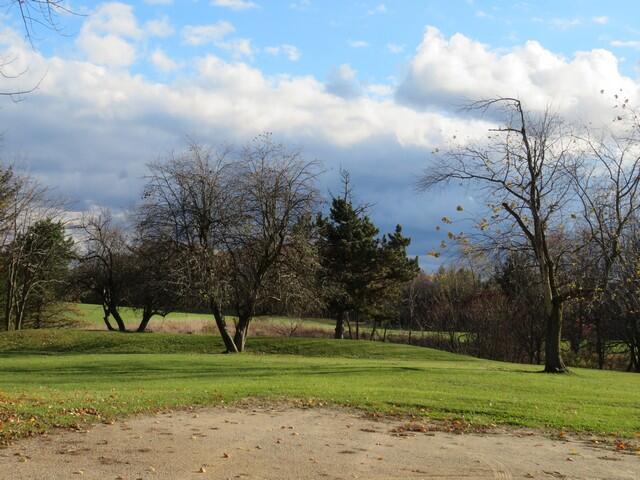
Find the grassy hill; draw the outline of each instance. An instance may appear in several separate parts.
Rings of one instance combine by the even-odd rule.
[[[85,422],[109,420],[122,415],[195,405],[213,405],[248,398],[271,400],[290,399],[352,406],[373,411],[410,413],[434,418],[461,419],[476,425],[503,424],[573,430],[632,437],[640,431],[640,374],[575,369],[571,375],[557,376],[536,373],[540,367],[486,361],[425,348],[369,342],[284,338],[251,338],[248,353],[236,355],[221,354],[222,346],[217,337],[158,333],[142,335],[72,330],[43,330],[0,333],[0,435],[7,437],[44,431],[55,425],[68,426]]]

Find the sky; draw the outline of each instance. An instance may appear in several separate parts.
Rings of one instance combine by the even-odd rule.
[[[575,122],[604,122],[612,117],[612,94],[622,91],[636,106],[640,97],[640,6],[636,0],[554,0],[524,1],[454,0],[339,1],[327,0],[145,0],[105,3],[70,0],[69,8],[75,13],[58,16],[56,31],[35,27],[30,42],[10,1],[0,3],[0,92],[36,88],[33,92],[16,98],[0,97],[0,159],[17,164],[70,200],[74,210],[102,207],[129,209],[139,198],[147,163],[184,148],[189,139],[209,145],[242,145],[263,131],[323,165],[321,189],[326,198],[339,189],[339,168],[349,169],[357,200],[371,204],[370,215],[384,233],[399,223],[413,240],[409,253],[420,257],[422,267],[432,270],[440,261],[425,255],[441,242],[443,233],[435,229],[444,215],[464,224],[456,205],[465,204],[465,215],[473,216],[482,204],[469,190],[453,188],[417,193],[415,183],[435,152],[455,138],[473,141],[484,137],[493,120],[470,114],[459,107],[472,100],[497,96],[518,96],[533,113],[550,106]]]

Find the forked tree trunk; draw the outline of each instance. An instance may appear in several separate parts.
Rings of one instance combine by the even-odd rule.
[[[562,359],[561,352],[562,329],[563,311],[562,303],[557,302],[552,302],[550,315],[548,315],[546,328],[547,332],[545,344],[545,372],[550,373],[565,373],[567,369]]]
[[[245,347],[246,339],[248,332],[251,317],[246,315],[241,315],[239,318],[234,337],[234,342],[238,352],[243,352]]]
[[[103,319],[108,331],[115,331],[115,329],[111,324],[109,320],[110,313],[108,308],[107,306],[103,304],[102,306],[103,310]]]

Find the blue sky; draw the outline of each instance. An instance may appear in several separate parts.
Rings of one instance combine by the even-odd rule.
[[[186,135],[207,144],[243,143],[261,131],[272,131],[275,137],[324,163],[323,191],[335,190],[340,166],[351,170],[359,198],[374,204],[372,215],[385,231],[399,221],[414,239],[411,254],[420,255],[425,267],[435,266],[424,254],[441,240],[434,227],[442,216],[455,214],[455,206],[463,200],[471,212],[478,202],[470,192],[448,190],[417,195],[413,184],[433,152],[453,138],[480,138],[490,125],[488,119],[470,118],[458,109],[467,100],[496,95],[521,96],[533,112],[551,104],[572,121],[593,121],[610,116],[611,101],[599,93],[623,90],[634,102],[639,95],[640,7],[636,1],[507,1],[461,0],[444,1],[220,0],[158,0],[107,2],[72,1],[71,7],[81,15],[59,17],[60,32],[36,29],[30,46],[14,11],[6,6],[0,19],[0,57],[13,59],[2,73],[24,73],[16,79],[1,79],[5,91],[39,85],[38,89],[17,104],[7,99],[0,109],[0,123],[5,125],[1,151],[3,158],[20,163],[41,180],[65,193],[76,210],[98,206],[125,208],[136,202],[146,163],[184,146]]]
[[[236,3],[241,7],[218,6],[205,0],[142,1],[128,1],[140,23],[167,20],[174,32],[166,38],[156,38],[149,41],[146,48],[161,48],[176,58],[187,58],[212,51],[223,57],[232,58],[233,54],[208,44],[196,46],[186,44],[180,32],[186,25],[200,25],[228,22],[235,28],[230,37],[249,39],[255,52],[251,62],[268,74],[288,73],[297,75],[311,74],[319,78],[326,77],[336,65],[349,63],[369,82],[384,82],[403,73],[406,63],[422,38],[425,26],[434,25],[447,36],[462,33],[495,48],[510,48],[528,40],[537,40],[554,52],[569,56],[580,50],[609,48],[624,59],[621,69],[631,75],[637,66],[639,46],[640,26],[637,17],[640,12],[640,5],[632,0],[603,1],[599,0],[528,1],[438,0],[402,0],[393,2],[320,0],[245,1]],[[67,52],[86,17],[60,19],[66,36],[57,36],[39,29],[37,46],[47,53]],[[284,44],[295,46],[300,52],[299,60],[292,62],[283,55],[275,56],[264,52],[265,48]],[[73,2],[75,11],[91,15],[95,2]],[[153,77],[155,71],[143,62],[136,66],[138,71]],[[631,42],[625,46],[616,46],[617,42]],[[13,19],[13,27],[20,27]]]

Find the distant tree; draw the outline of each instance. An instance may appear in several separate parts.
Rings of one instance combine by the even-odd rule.
[[[11,302],[7,309],[12,313],[13,329],[18,330],[22,329],[26,320],[32,313],[41,314],[48,304],[53,303],[58,286],[67,280],[69,264],[72,258],[73,242],[71,238],[67,237],[64,226],[61,222],[50,219],[44,219],[36,222],[15,238],[10,248],[12,252],[20,252],[9,267],[9,273],[7,277],[10,281],[6,291],[6,302]]]
[[[372,303],[366,309],[370,317],[375,321],[371,333],[371,339],[373,339],[376,331],[376,327],[379,320],[385,322],[385,328],[391,320],[399,320],[401,307],[403,287],[420,273],[417,257],[411,259],[407,255],[407,249],[410,245],[411,239],[403,235],[401,226],[397,225],[394,232],[383,237],[379,246],[376,263],[376,273],[371,292]]]
[[[129,270],[130,276],[127,280],[127,286],[126,303],[141,315],[141,319],[136,331],[140,333],[145,332],[151,319],[156,315],[164,317],[176,308],[180,301],[176,283],[172,277],[176,267],[172,246],[169,242],[146,238],[138,234],[129,247],[130,252],[129,256],[131,263]]]
[[[344,189],[342,197],[333,197],[328,218],[319,214],[317,221],[320,233],[319,246],[325,281],[324,286],[326,290],[328,308],[336,319],[334,338],[340,339],[344,337],[344,323],[354,319],[356,323],[356,337],[359,336],[359,316],[370,301],[371,288],[377,272],[375,263],[377,259],[379,247],[378,230],[361,208],[353,206],[350,196],[348,174],[343,173]]]
[[[319,251],[324,274],[328,308],[336,318],[335,338],[344,338],[344,322],[354,318],[356,322],[356,338],[359,338],[360,314],[368,314],[374,319],[387,318],[391,310],[397,310],[402,285],[413,278],[419,271],[416,259],[408,259],[405,252],[411,240],[402,235],[402,228],[398,225],[394,233],[378,238],[379,231],[366,214],[364,206],[354,207],[351,198],[350,181],[348,173],[343,171],[343,193],[341,197],[333,197],[328,217],[319,215],[317,221],[319,229]]]
[[[80,228],[83,238],[84,250],[80,257],[80,261],[75,273],[76,281],[82,289],[93,293],[99,300],[102,306],[104,315],[103,320],[108,330],[115,330],[110,321],[111,316],[115,321],[119,331],[126,331],[126,326],[120,312],[120,308],[126,305],[127,289],[132,278],[133,263],[124,226],[116,221],[109,210],[104,210],[96,214],[86,214],[81,221]]]
[[[172,241],[180,264],[177,273],[183,294],[196,297],[212,314],[228,352],[243,352],[251,321],[265,295],[267,279],[286,259],[285,252],[292,247],[299,224],[314,213],[317,200],[316,180],[317,163],[303,160],[300,154],[272,141],[268,134],[257,138],[234,158],[228,150],[218,152],[193,144],[187,153],[150,166],[151,173],[145,191],[143,209],[147,214],[145,223],[157,236]],[[231,334],[224,312],[231,312],[237,316],[235,332]]]

